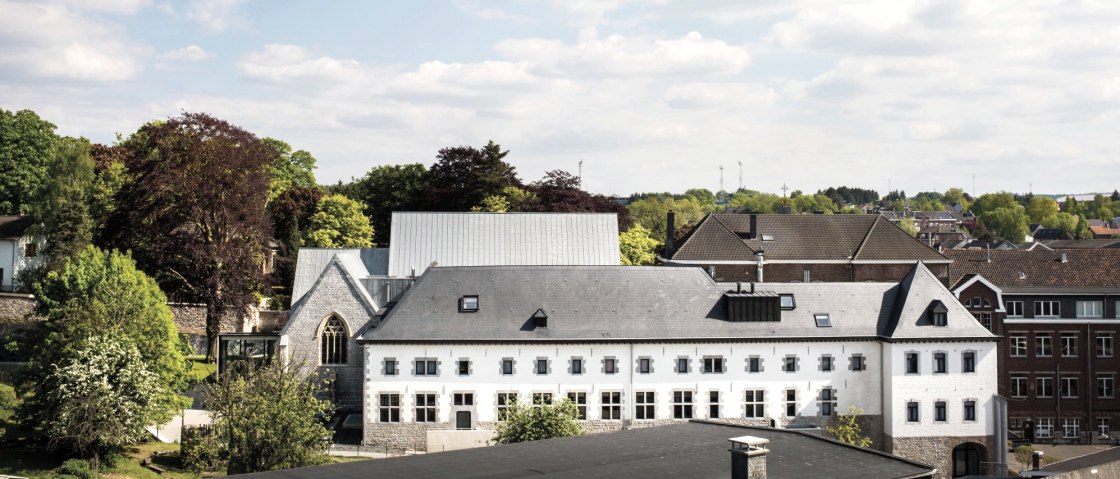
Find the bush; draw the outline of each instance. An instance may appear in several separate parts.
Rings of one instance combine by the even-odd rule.
[[[88,461],[80,459],[71,459],[64,462],[56,471],[59,475],[65,475],[75,477],[79,479],[91,479],[96,477]]]
[[[183,429],[180,445],[180,460],[183,467],[196,471],[209,471],[218,470],[223,464],[224,448],[212,426],[197,426]]]

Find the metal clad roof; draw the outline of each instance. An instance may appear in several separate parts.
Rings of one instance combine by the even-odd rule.
[[[434,262],[441,266],[524,265],[618,265],[619,261],[617,218],[616,214],[584,213],[440,213],[394,212],[392,219],[388,265],[388,274],[392,276],[409,276],[415,271],[418,276]]]
[[[377,273],[369,269],[384,264],[387,253],[383,248],[381,251],[370,249],[365,250],[354,248],[341,249],[337,248],[300,248],[297,254],[297,262],[292,294],[292,305],[302,298],[315,283],[335,255],[340,255],[341,260],[354,275],[362,276]]]

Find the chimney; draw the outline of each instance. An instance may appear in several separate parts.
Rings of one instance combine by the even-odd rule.
[[[729,439],[731,446],[731,479],[767,479],[767,463],[766,456],[769,450],[764,447],[770,440],[751,436],[743,436]]]
[[[757,214],[751,214],[749,218],[749,229],[750,227],[749,235],[749,239],[753,240],[757,238]]]
[[[756,254],[757,262],[757,275],[756,282],[764,282],[764,276],[763,278],[764,270],[764,256],[763,251],[759,250]]]
[[[1043,455],[1043,451],[1032,451],[1032,471],[1040,471],[1040,466],[1041,458]]]
[[[1061,263],[1065,264],[1066,263],[1068,262],[1068,258],[1067,253],[1061,253]]]
[[[675,212],[671,210],[667,211],[666,228],[665,255],[666,258],[671,258],[674,246],[675,226]]]

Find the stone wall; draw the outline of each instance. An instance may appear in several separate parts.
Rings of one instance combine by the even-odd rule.
[[[888,453],[934,467],[937,471],[934,477],[938,479],[949,479],[953,473],[952,452],[955,447],[962,444],[971,442],[983,446],[980,462],[993,462],[995,451],[994,436],[924,437],[916,437],[894,438],[888,435],[885,440]]]
[[[32,295],[6,293],[0,293],[0,321],[21,321],[33,312],[37,303]]]

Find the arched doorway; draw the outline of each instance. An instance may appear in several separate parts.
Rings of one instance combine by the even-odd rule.
[[[952,477],[958,477],[981,474],[981,464],[986,458],[986,448],[980,444],[969,442],[956,446],[952,451]]]

